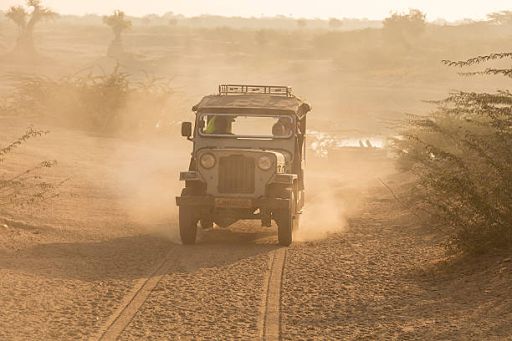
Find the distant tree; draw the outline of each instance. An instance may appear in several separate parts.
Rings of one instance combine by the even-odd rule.
[[[88,13],[82,16],[83,21],[90,25],[99,25],[102,21],[102,17],[97,14],[92,14]]]
[[[108,51],[108,55],[116,55],[123,52],[122,42],[121,35],[123,31],[125,31],[131,27],[132,23],[130,20],[126,19],[126,16],[124,12],[119,10],[115,10],[111,15],[103,17],[103,23],[110,27],[114,34],[114,39],[109,47]]]
[[[342,25],[343,24],[342,21],[336,18],[330,18],[329,21],[329,27],[330,27],[335,30],[340,28]]]
[[[491,22],[502,25],[508,25],[512,24],[512,11],[506,10],[503,11],[490,13],[491,14],[487,14],[487,17]]]
[[[170,11],[165,13],[162,15],[162,18],[167,19],[171,19],[175,17],[175,16],[174,12]]]
[[[5,14],[5,16],[12,21],[18,26],[19,34],[16,46],[14,52],[26,55],[35,55],[36,53],[33,40],[33,33],[35,25],[42,21],[58,18],[59,14],[47,8],[42,6],[40,0],[27,0],[27,8],[20,6],[11,6]]]
[[[297,20],[297,26],[301,29],[306,27],[307,26],[307,22],[306,19],[302,19],[302,18]]]
[[[448,22],[446,19],[442,18],[438,18],[430,22],[434,25],[441,26],[445,26],[449,23]]]
[[[476,23],[477,22],[473,19],[469,18],[463,18],[463,19],[456,22],[459,25],[471,25]]]
[[[410,9],[408,14],[400,13],[394,13],[383,21],[383,29],[386,36],[391,40],[397,41],[408,44],[409,38],[415,38],[422,34],[426,27],[426,15],[417,9]]]
[[[173,26],[173,27],[178,25],[178,19],[174,18],[172,18],[168,20],[168,24],[169,26]]]
[[[154,24],[152,25],[159,23],[157,22],[161,19],[160,16],[159,16],[155,14],[147,14],[149,15],[145,15],[142,19],[143,24],[145,25]]]
[[[194,17],[190,18],[190,22],[192,26],[202,26],[203,21],[203,17],[195,16],[197,17]]]

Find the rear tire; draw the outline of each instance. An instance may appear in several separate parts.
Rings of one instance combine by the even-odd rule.
[[[213,227],[213,222],[212,220],[207,218],[202,218],[204,219],[200,219],[200,225],[203,230],[212,229]]]

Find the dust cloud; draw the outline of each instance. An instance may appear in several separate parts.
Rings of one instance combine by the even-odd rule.
[[[164,137],[152,138],[148,137],[140,141],[111,140],[113,144],[104,157],[105,168],[113,191],[116,195],[118,204],[127,217],[128,222],[142,228],[149,233],[154,233],[180,244],[178,221],[178,209],[175,203],[175,197],[179,195],[184,184],[179,181],[179,172],[187,168],[191,143],[183,139],[175,132]],[[363,148],[349,149],[343,152],[328,154],[329,158],[317,157],[311,153],[306,170],[306,201],[300,219],[300,227],[294,237],[294,241],[301,242],[325,239],[335,233],[343,233],[348,227],[347,217],[358,213],[363,206],[361,202],[366,186],[372,179],[391,173],[394,169],[391,161],[382,155],[382,150]]]
[[[183,184],[179,180],[179,172],[185,169],[189,159],[184,158],[187,154],[178,150],[183,148],[178,141],[173,143],[172,139],[158,139],[151,142],[125,143],[117,147],[109,157],[107,166],[111,173],[112,185],[113,189],[116,194],[118,204],[127,216],[128,223],[134,224],[144,229],[149,233],[155,233],[180,244],[178,225],[178,210],[175,204],[175,197],[179,195]]]
[[[378,177],[384,177],[395,172],[392,160],[388,158],[384,149],[376,148],[343,147],[336,149],[331,149],[319,154],[328,157],[311,157],[306,168],[306,188],[305,205],[302,211],[299,230],[295,234],[295,241],[304,242],[325,239],[335,233],[342,233],[349,228],[348,219],[352,216],[359,214],[365,207],[363,199],[368,188]],[[333,139],[332,135],[328,139]],[[371,140],[374,145],[375,140]]]
[[[411,36],[391,27],[384,28],[382,22],[346,21],[341,29],[333,29],[327,20],[308,21],[307,27],[298,27],[295,21],[281,18],[245,20],[219,17],[181,18],[158,16],[132,19],[132,29],[122,33],[124,50],[114,58],[107,51],[112,38],[109,27],[104,25],[100,15],[64,18],[41,26],[38,32],[43,38],[36,47],[46,56],[38,62],[22,63],[4,58],[14,46],[19,33],[16,26],[1,16],[2,34],[0,38],[0,74],[18,74],[41,75],[23,82],[27,77],[3,78],[0,83],[1,113],[26,117],[30,124],[48,124],[98,135],[98,148],[90,153],[104,153],[102,160],[88,159],[88,166],[104,173],[121,209],[126,212],[129,222],[164,235],[174,241],[179,241],[177,211],[175,196],[179,195],[183,184],[178,181],[179,172],[187,168],[192,145],[179,136],[179,122],[194,120],[190,109],[202,96],[215,93],[219,84],[226,83],[291,85],[294,93],[307,99],[314,108],[308,116],[308,145],[306,173],[306,199],[297,240],[309,240],[322,238],[345,229],[359,190],[363,192],[365,183],[384,172],[375,165],[385,159],[385,139],[393,133],[388,122],[402,117],[405,112],[420,114],[431,107],[423,101],[442,98],[452,89],[465,89],[466,81],[441,65],[440,61],[447,58],[455,60],[483,53],[482,49],[501,51],[508,27],[489,23],[453,26],[422,22],[424,30]],[[482,89],[508,86],[505,80],[483,78],[479,83]],[[351,188],[349,196],[339,196]],[[109,94],[106,106],[104,94]]]
[[[343,232],[347,227],[347,223],[343,203],[338,202],[334,191],[328,191],[324,193],[313,194],[306,204],[300,217],[300,225],[299,230],[295,233],[294,240],[300,242],[318,240],[327,238],[330,234]]]

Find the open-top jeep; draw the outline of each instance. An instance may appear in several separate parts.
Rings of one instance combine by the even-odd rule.
[[[304,180],[303,163],[305,155],[306,114],[312,109],[308,103],[291,94],[291,87],[281,86],[220,85],[218,95],[206,96],[192,108],[196,116],[194,130],[191,122],[182,122],[182,135],[193,141],[193,150],[189,170],[180,174],[180,180],[185,181],[185,187],[176,201],[179,208],[179,224],[181,239],[184,244],[194,244],[196,239],[198,224],[204,229],[212,227],[214,223],[221,227],[227,227],[241,219],[259,219],[263,226],[270,227],[272,218],[277,224],[279,244],[286,245],[292,244],[292,232],[298,228],[299,215],[304,203]]]

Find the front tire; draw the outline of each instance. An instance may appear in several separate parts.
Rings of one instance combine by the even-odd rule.
[[[190,245],[195,244],[197,235],[197,227],[199,218],[196,212],[193,207],[183,206],[179,206],[179,227],[181,240],[184,245]],[[190,196],[190,190],[186,187],[182,192],[182,196]]]
[[[296,209],[297,205],[295,196],[292,190],[287,190],[287,192],[282,196],[286,199],[291,199],[291,207],[288,209],[280,210],[277,212],[275,220],[278,226],[278,238],[279,244],[284,246],[288,246],[292,244],[293,240],[293,232],[297,230],[298,226],[299,218]]]
[[[179,211],[179,224],[180,234],[181,240],[184,245],[190,245],[195,244],[197,233],[197,224],[198,220],[191,208],[184,206],[180,206]]]

